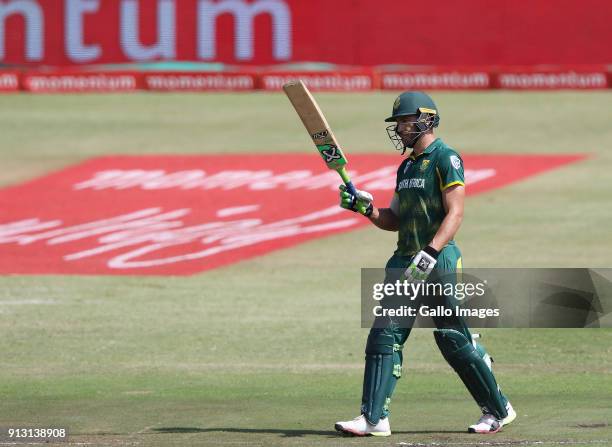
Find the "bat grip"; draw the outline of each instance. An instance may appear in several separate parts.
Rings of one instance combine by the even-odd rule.
[[[357,196],[357,191],[350,179],[350,177],[345,167],[343,165],[341,168],[337,169],[337,171],[340,176],[345,184],[346,188],[346,189],[351,195],[356,196]]]
[[[351,195],[356,196],[357,196],[357,191],[355,187],[351,181],[347,181],[349,182],[345,182],[345,185],[347,190]]]

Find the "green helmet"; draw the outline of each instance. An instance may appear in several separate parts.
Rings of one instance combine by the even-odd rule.
[[[384,120],[387,122],[397,122],[400,117],[409,116],[415,116],[414,126],[415,130],[413,131],[402,132],[405,138],[404,140],[398,132],[399,125],[395,124],[390,125],[386,129],[388,135],[397,150],[401,150],[404,155],[406,148],[413,148],[416,143],[422,135],[439,125],[440,119],[436,105],[428,95],[422,92],[409,91],[401,94],[397,97],[393,105],[392,116]],[[412,136],[408,140],[407,136]]]
[[[398,117],[410,115],[419,115],[422,113],[432,114],[437,118],[433,127],[437,127],[439,120],[439,116],[437,107],[432,99],[426,93],[415,91],[409,91],[401,94],[397,97],[393,105],[392,116],[384,120],[387,122],[396,122]]]

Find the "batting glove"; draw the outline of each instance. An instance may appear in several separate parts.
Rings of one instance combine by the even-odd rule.
[[[408,281],[415,282],[422,282],[426,281],[436,264],[439,252],[429,245],[417,253],[412,260],[408,268],[405,272],[405,276]]]
[[[372,206],[373,196],[369,193],[364,191],[356,190],[357,196],[353,195],[346,190],[346,186],[343,184],[339,186],[340,192],[340,207],[359,213],[369,218],[373,210],[373,204]]]

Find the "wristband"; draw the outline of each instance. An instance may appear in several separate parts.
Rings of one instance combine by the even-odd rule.
[[[371,202],[364,213],[364,216],[369,217],[370,217],[373,211],[373,206]]]
[[[437,259],[440,253],[430,245],[428,245],[422,250],[430,256],[435,259]]]

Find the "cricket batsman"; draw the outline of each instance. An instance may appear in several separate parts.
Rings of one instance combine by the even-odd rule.
[[[375,226],[383,230],[398,232],[397,248],[386,264],[386,272],[401,270],[406,281],[426,281],[434,272],[454,272],[461,268],[461,253],[453,239],[461,224],[463,216],[465,188],[463,163],[459,154],[434,135],[434,129],[439,125],[440,115],[434,101],[426,93],[409,91],[401,94],[394,102],[391,116],[384,121],[393,123],[386,130],[397,150],[411,149],[410,155],[402,161],[397,171],[395,193],[388,208],[378,208],[372,204],[372,195],[364,191],[358,191],[356,196],[350,194],[342,184],[340,188],[341,207],[366,216]],[[444,358],[460,377],[482,412],[481,418],[467,429],[472,433],[495,433],[516,419],[516,413],[498,385],[491,367],[492,359],[472,335],[461,316],[433,318],[436,326],[434,333],[435,340]],[[334,427],[340,432],[360,436],[389,436],[391,432],[389,418],[389,406],[392,394],[402,370],[402,349],[411,331],[411,327],[400,327],[389,319],[389,324],[382,327],[372,326],[366,344],[361,414],[353,420],[337,422]],[[452,308],[456,303],[454,296],[441,297],[443,305]]]

